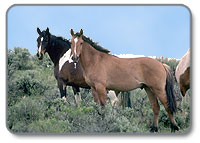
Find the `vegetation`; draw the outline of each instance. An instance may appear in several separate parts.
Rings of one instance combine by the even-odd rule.
[[[127,106],[118,106],[112,107],[109,102],[103,109],[93,101],[93,98],[90,90],[81,89],[82,102],[78,107],[75,103],[74,97],[71,86],[67,88],[67,102],[64,102],[61,98],[53,72],[53,65],[47,54],[45,55],[43,60],[39,61],[36,56],[32,56],[27,49],[24,49],[19,47],[15,47],[14,50],[8,50],[7,85],[7,126],[13,133],[58,133],[62,134],[71,133],[148,133],[152,124],[153,118],[153,113],[147,96],[144,90],[139,89],[126,93],[122,93],[121,98],[126,95],[130,97]],[[178,111],[175,116],[176,121],[180,128],[180,132],[186,132],[190,125],[190,107],[189,92],[183,99],[180,93],[177,83],[176,82],[175,89],[178,106]],[[170,123],[166,112],[162,104],[159,119],[159,132],[163,133],[170,132]],[[178,63],[176,60],[171,61],[166,58],[161,58],[157,59],[169,65],[174,69]]]

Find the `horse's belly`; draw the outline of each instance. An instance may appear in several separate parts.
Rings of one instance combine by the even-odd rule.
[[[107,88],[109,89],[123,91],[128,91],[133,90],[140,87],[141,83],[135,79],[130,78],[128,79],[112,80],[112,81],[108,83]]]

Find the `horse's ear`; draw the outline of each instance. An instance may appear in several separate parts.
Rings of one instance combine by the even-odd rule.
[[[74,37],[74,32],[72,28],[70,31],[72,37],[73,35]]]
[[[83,35],[83,30],[81,28],[80,33],[80,35]]]
[[[47,26],[46,32],[49,36],[50,32],[49,34],[49,28]]]
[[[37,27],[37,31],[39,35],[41,34],[41,30],[38,28]]]

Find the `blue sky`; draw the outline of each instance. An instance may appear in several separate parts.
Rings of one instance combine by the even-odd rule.
[[[20,47],[29,49],[30,53],[34,55],[37,49],[37,45],[36,40],[38,36],[37,31],[37,27],[44,31],[48,26],[51,34],[69,39],[71,38],[70,33],[70,29],[72,28],[77,32],[82,28],[84,31],[84,35],[92,38],[95,42],[99,42],[100,45],[110,50],[112,54],[132,54],[150,56],[177,58],[181,58],[187,51],[190,46],[190,14],[187,8],[183,6],[151,6],[132,5],[126,6],[72,6],[67,5],[63,6],[31,6],[33,5],[25,6],[16,5],[16,6],[10,8],[7,14],[8,41],[8,48],[12,49],[15,47]]]

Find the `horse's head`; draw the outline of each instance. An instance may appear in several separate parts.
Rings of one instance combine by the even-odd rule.
[[[50,40],[50,35],[48,26],[45,32],[45,30],[41,32],[39,28],[37,28],[37,33],[38,31],[39,37],[37,39],[37,48],[38,46],[37,55],[38,59],[42,59],[43,57],[43,56],[48,49],[49,42]]]
[[[72,35],[71,44],[72,55],[72,59],[74,62],[78,62],[82,49],[83,42],[84,42],[82,38],[83,34],[83,30],[81,28],[80,33],[76,33],[75,35],[73,29],[71,29],[71,37]]]

